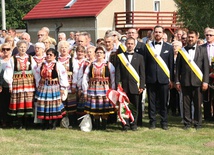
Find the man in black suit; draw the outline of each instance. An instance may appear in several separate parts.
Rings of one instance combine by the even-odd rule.
[[[194,31],[189,31],[188,34],[188,44],[183,51],[178,54],[176,62],[176,78],[175,76],[177,90],[180,91],[182,90],[183,96],[183,113],[184,125],[184,129],[187,129],[191,127],[191,123],[194,123],[194,127],[197,129],[200,129],[202,124],[202,114],[201,110],[202,98],[202,91],[203,91],[207,90],[208,86],[209,78],[209,64],[206,47],[199,46],[198,47],[196,43],[198,39],[198,32]],[[194,105],[194,120],[191,119],[191,105],[192,101]],[[194,64],[195,62],[195,67],[192,67],[195,69],[191,69],[191,64]],[[188,57],[188,59],[183,59],[186,58],[184,54],[185,52]]]
[[[136,45],[134,49],[135,52],[140,54],[144,56],[144,54],[145,44],[142,42],[140,42],[137,40],[139,35],[137,30],[134,28],[130,28],[129,30],[128,28],[127,34],[127,38],[130,38],[131,37],[135,39],[135,45]],[[142,95],[141,93],[139,101],[138,116],[138,123],[137,121],[138,126],[142,126],[143,122],[142,124],[142,109],[143,111],[142,104]],[[146,93],[145,91],[144,93]]]
[[[213,102],[212,89],[210,86],[203,94],[203,99],[204,115],[204,120],[209,121],[213,121],[214,119],[213,111],[214,107]],[[214,57],[214,29],[210,29],[212,28],[208,29],[205,31],[206,43],[202,45],[202,47],[207,49],[207,53],[209,62],[210,70],[210,74],[212,71],[212,60]],[[213,80],[211,77],[209,83],[212,85]]]
[[[154,29],[154,41],[150,43],[148,43],[145,49],[145,63],[146,85],[148,96],[148,102],[149,106],[148,109],[150,122],[150,129],[154,129],[156,126],[156,106],[159,105],[159,110],[161,118],[161,129],[168,130],[167,106],[168,100],[169,88],[173,87],[172,86],[173,77],[174,71],[174,62],[173,64],[174,58],[173,47],[162,40],[164,29],[162,26],[155,26]],[[161,65],[158,63],[161,59]]]
[[[132,130],[136,130],[137,128],[138,111],[139,101],[139,96],[143,91],[145,83],[145,73],[144,60],[143,56],[135,52],[134,53],[135,43],[135,39],[133,38],[128,38],[126,42],[127,51],[120,54],[118,54],[117,66],[116,67],[116,83],[117,85],[120,81],[122,83],[122,87],[126,93],[129,98],[130,102],[135,106],[136,111],[134,115],[135,122],[130,124],[130,120],[126,120],[126,124],[127,125],[123,126],[126,131],[130,126]],[[134,73],[135,77],[133,75]],[[129,68],[130,70],[127,69]]]

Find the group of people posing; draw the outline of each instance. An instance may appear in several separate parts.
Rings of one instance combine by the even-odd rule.
[[[56,42],[54,39],[48,36],[48,28],[46,27],[38,31],[38,42],[33,45],[30,44],[30,37],[28,33],[23,33],[14,48],[14,42],[6,42],[1,45],[0,104],[1,127],[9,127],[14,126],[19,129],[27,128],[34,123],[39,124],[43,130],[50,129],[55,129],[61,120],[61,126],[65,126],[65,116],[69,121],[65,128],[70,128],[79,124],[78,118],[89,113],[93,121],[93,129],[100,130],[106,130],[107,123],[113,123],[117,122],[117,113],[121,121],[123,131],[131,130],[136,131],[138,126],[142,126],[142,122],[144,94],[147,92],[149,121],[150,129],[155,129],[157,123],[156,116],[158,112],[161,116],[160,125],[163,130],[168,130],[168,111],[167,109],[173,87],[179,95],[179,99],[183,101],[182,109],[183,113],[182,117],[184,124],[184,129],[188,129],[193,125],[196,129],[200,129],[202,125],[202,113],[201,105],[203,101],[203,92],[207,92],[207,100],[212,101],[212,97],[211,93],[207,91],[210,83],[209,75],[212,71],[212,59],[214,54],[209,43],[211,37],[214,37],[214,29],[209,29],[206,31],[207,43],[201,46],[197,46],[197,40],[199,36],[198,32],[189,30],[187,33],[187,45],[183,46],[181,41],[175,37],[173,43],[168,43],[163,40],[164,30],[163,26],[155,26],[153,30],[153,40],[147,40],[145,45],[145,43],[138,41],[138,32],[135,28],[128,29],[126,36],[121,39],[120,34],[116,31],[107,31],[103,39],[99,39],[96,46],[93,46],[90,39],[90,34],[86,32],[76,32],[74,40],[66,40],[65,33],[59,33],[57,48],[55,48]],[[117,90],[125,99],[118,98],[114,105],[115,96],[110,93],[110,90]],[[128,105],[133,105],[129,110]],[[120,114],[125,110],[125,115]],[[118,102],[124,102],[123,106]]]

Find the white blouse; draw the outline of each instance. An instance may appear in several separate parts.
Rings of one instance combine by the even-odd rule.
[[[10,88],[12,88],[13,77],[14,71],[14,59],[15,58],[11,57],[6,66],[6,68],[3,76],[4,80],[8,83]],[[31,57],[31,69],[33,73],[33,75],[35,75],[35,71],[37,67],[37,64],[33,58],[34,57]],[[17,55],[13,57],[19,58],[21,56]],[[28,56],[26,53],[25,58],[29,58],[29,54]],[[30,62],[26,62],[29,63],[30,63]]]
[[[86,69],[84,73],[82,83],[82,87],[84,94],[87,94],[88,84],[89,79],[90,65],[89,65]],[[115,89],[115,68],[111,62],[108,62],[108,66],[110,74],[111,89]],[[108,61],[104,60],[103,61],[99,66],[103,65],[102,64],[107,62]],[[94,64],[98,66],[97,63],[95,60],[91,65],[92,65]]]
[[[56,67],[58,75],[59,81],[59,83],[61,87],[61,88],[59,89],[64,90],[69,87],[68,78],[67,71],[66,71],[64,66],[61,63],[57,62],[55,60],[52,62],[50,63],[56,63]],[[39,82],[41,78],[41,73],[40,75],[41,67],[38,67],[36,70],[35,78],[36,82],[36,87],[40,86],[39,85]],[[49,62],[48,64],[45,60],[44,65],[49,65]]]

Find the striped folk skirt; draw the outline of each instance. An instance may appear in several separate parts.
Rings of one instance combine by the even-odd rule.
[[[36,92],[37,106],[37,118],[40,119],[46,120],[59,119],[63,117],[66,114],[63,103],[62,102],[60,92],[60,87],[58,83],[58,81],[52,82],[48,81],[50,82],[47,83],[43,81],[40,81],[40,83]]]
[[[76,94],[68,93],[68,96],[66,100],[64,101],[63,102],[64,106],[66,110],[67,115],[68,114],[71,114],[76,113],[77,109]]]
[[[112,114],[115,112],[114,108],[107,97],[106,98],[106,94],[109,89],[109,83],[108,78],[104,78],[101,82],[99,79],[91,79],[89,82],[89,87],[87,91],[87,101],[85,105],[85,112],[94,115],[105,115]]]
[[[10,101],[9,110],[8,114],[12,116],[33,116],[33,106],[35,87],[35,83],[34,78],[32,74],[26,74],[23,78],[23,75],[21,74],[14,74],[13,78],[12,89],[11,97]]]
[[[68,95],[66,100],[64,101],[63,102],[64,106],[66,110],[67,115],[68,114],[72,114],[76,113],[77,109],[76,94],[74,94],[71,92],[72,80],[72,72],[67,72],[68,76],[68,80],[70,88],[69,86],[68,91]]]

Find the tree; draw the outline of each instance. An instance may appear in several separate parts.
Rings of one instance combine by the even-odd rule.
[[[5,0],[6,19],[6,27],[8,28],[10,27],[20,29],[24,29],[26,28],[26,24],[25,21],[22,21],[22,18],[41,0]],[[0,11],[0,17],[2,16],[1,9]],[[0,24],[1,28],[2,26],[2,24]]]
[[[182,22],[184,27],[190,29],[199,31],[200,34],[203,35],[203,32],[206,27],[214,27],[214,19],[213,21],[214,14],[213,9],[214,11],[214,1],[210,0],[212,1],[206,0],[207,1],[201,0],[174,0],[177,5],[178,9],[179,21]]]

